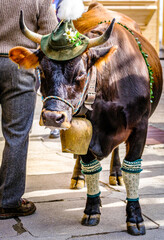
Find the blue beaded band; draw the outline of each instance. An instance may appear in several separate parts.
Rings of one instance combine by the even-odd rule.
[[[94,198],[100,196],[101,192],[101,190],[98,194],[92,195],[87,194],[87,197],[92,198]]]
[[[96,159],[93,160],[89,163],[88,164],[83,162],[81,159],[80,163],[85,167],[89,167],[92,166],[96,164],[98,160]]]
[[[95,160],[92,161],[88,164],[87,164],[82,161],[80,161],[81,163],[82,168],[81,172],[86,175],[92,175],[97,173],[101,171],[102,169],[101,165],[99,161],[95,159]]]
[[[81,173],[85,175],[92,175],[97,173],[101,171],[102,171],[102,167],[98,168],[100,169],[93,171],[95,172],[88,172],[81,170]]]
[[[134,199],[126,198],[127,201],[138,201],[139,199],[139,197]]]
[[[141,167],[141,163],[142,159],[138,159],[132,162],[128,161],[124,159],[122,165],[121,170],[125,172],[134,173],[140,173],[143,169]]]

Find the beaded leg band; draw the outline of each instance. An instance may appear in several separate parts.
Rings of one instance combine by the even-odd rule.
[[[98,160],[94,160],[87,164],[82,161],[81,162],[82,172],[85,176],[85,180],[87,185],[87,196],[91,198],[93,198],[99,196],[101,192],[100,193],[99,186],[99,178],[100,172],[102,169],[100,162]]]
[[[123,178],[126,188],[127,196],[127,200],[130,201],[138,201],[139,199],[138,191],[139,185],[140,172],[142,171],[141,166],[141,159],[138,159],[138,160],[131,162],[130,162],[126,160],[123,161],[121,169],[123,172]]]

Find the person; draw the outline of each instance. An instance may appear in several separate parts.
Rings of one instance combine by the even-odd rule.
[[[2,130],[5,140],[5,144],[2,157],[2,161],[0,171],[0,219],[5,219],[14,217],[30,215],[35,212],[36,208],[33,202],[27,200],[22,198],[25,190],[26,166],[27,153],[28,149],[29,135],[33,119],[36,98],[35,85],[35,72],[31,70],[18,69],[20,68],[8,58],[8,53],[11,48],[19,45],[34,50],[37,48],[37,44],[26,38],[21,32],[19,26],[19,19],[20,11],[24,10],[25,19],[28,27],[33,31],[43,34],[48,34],[54,29],[57,23],[56,13],[55,12],[52,5],[52,0],[17,0],[11,1],[8,0],[4,1],[0,1],[0,20],[1,24],[0,33],[0,102],[2,110]]]
[[[52,0],[53,8],[54,6],[55,12],[57,10],[58,6],[62,0]]]
[[[60,130],[55,128],[56,129],[51,130],[49,136],[50,139],[53,139],[61,137],[60,136]]]
[[[58,129],[54,129],[50,131],[49,138],[52,139],[59,138],[60,136],[60,130]],[[58,6],[61,0],[52,0],[52,4],[54,8],[55,12],[56,12]]]

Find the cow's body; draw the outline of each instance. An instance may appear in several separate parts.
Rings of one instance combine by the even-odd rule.
[[[102,45],[88,50],[79,56],[71,60],[61,62],[49,59],[40,51],[36,53],[43,72],[41,86],[41,90],[44,98],[51,96],[58,96],[63,99],[65,99],[75,107],[77,106],[83,90],[89,69],[94,66],[97,70],[96,97],[92,106],[93,110],[87,112],[86,116],[91,121],[93,128],[93,134],[87,155],[81,156],[85,166],[95,159],[101,160],[106,157],[122,142],[126,142],[126,154],[125,158],[129,165],[136,161],[140,161],[144,147],[146,138],[149,117],[153,112],[158,103],[161,94],[162,86],[162,72],[160,62],[157,53],[148,41],[137,31],[133,27],[134,36],[129,31],[119,24],[115,24],[112,34],[107,42]],[[42,114],[42,122],[47,126],[52,126],[60,128],[67,128],[71,125],[72,111],[70,105],[50,97],[44,103]],[[129,200],[127,204],[127,212],[128,232],[134,235],[144,234],[145,230],[138,200],[132,201]],[[99,222],[100,210],[100,197],[88,198],[85,210],[85,216],[83,217],[82,224],[87,225],[95,225]],[[98,15],[93,12],[95,15],[90,16],[96,26],[91,30],[91,26],[88,27],[89,31],[82,29],[88,37],[92,38],[103,33],[110,23],[97,24],[103,20],[104,14],[100,11]],[[154,80],[153,89],[154,100],[150,104],[150,82],[148,69],[135,38],[138,38],[141,43],[143,51],[148,54],[148,62],[152,68]],[[15,49],[9,54],[12,59],[17,50]],[[89,20],[82,17],[80,20],[84,24]],[[80,27],[76,21],[76,28],[80,31]],[[108,17],[106,21],[111,20],[110,11]]]

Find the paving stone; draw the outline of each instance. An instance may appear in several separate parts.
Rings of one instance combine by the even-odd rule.
[[[28,176],[27,178],[27,182],[26,191],[24,195],[25,198],[29,198],[31,200],[35,202],[56,201],[67,199],[71,199],[75,198],[81,199],[79,198],[85,199],[86,197],[86,191],[87,191],[86,187],[82,189],[78,190],[75,190],[69,189],[70,182],[71,178],[71,174],[70,173],[66,173],[60,172],[62,173],[51,174]],[[111,189],[107,188],[103,185],[100,186],[101,196],[105,196],[111,193]]]
[[[158,229],[156,230],[147,230],[146,235],[142,236],[137,236],[137,237],[129,235],[127,237],[127,233],[123,232],[115,232],[107,234],[92,235],[83,237],[84,236],[78,237],[80,236],[71,238],[69,239],[78,240],[111,240],[135,240],[133,239],[142,240],[162,240],[164,237],[164,230]]]
[[[85,204],[85,200],[67,200],[62,202],[52,203],[37,203],[37,211],[35,215],[24,218],[21,218],[23,225],[33,236],[38,237],[54,237],[54,239],[58,239],[58,237],[65,237],[65,239],[69,239],[70,237],[78,235],[78,236],[85,235],[97,234],[101,234],[126,231],[126,225],[125,220],[126,222],[125,209],[125,203],[116,198],[108,198],[104,197],[102,201],[103,206],[101,210],[101,221],[99,225],[94,227],[86,227],[81,225],[80,222]],[[153,222],[146,218],[145,219],[145,223],[147,228],[156,228],[157,226]],[[126,236],[128,237],[127,233],[125,232]]]
[[[7,220],[0,220],[0,239],[5,238],[3,237],[7,237],[9,238],[15,236],[17,236],[17,232],[14,230],[14,226],[18,223],[17,222],[15,219],[9,219]]]
[[[147,216],[153,221],[159,226],[157,227],[164,228],[164,206],[164,194],[160,194],[162,195],[146,195],[146,197],[142,197],[140,202],[142,206],[143,214]]]

